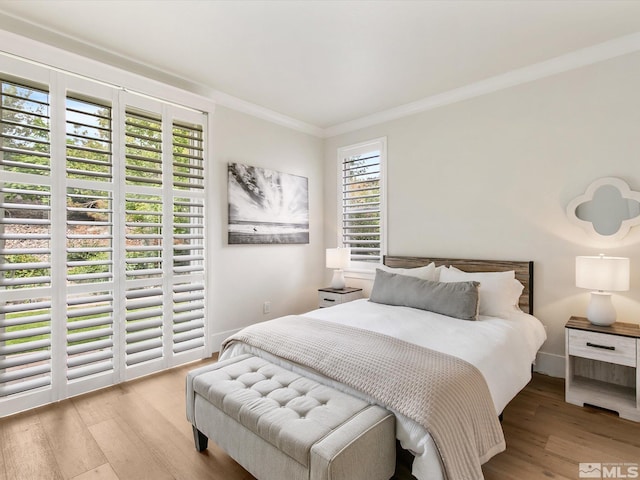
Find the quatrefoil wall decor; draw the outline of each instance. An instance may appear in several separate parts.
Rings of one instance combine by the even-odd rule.
[[[584,229],[591,235],[596,237],[619,240],[626,236],[632,227],[640,224],[640,192],[632,191],[625,181],[614,177],[603,177],[590,184],[584,194],[577,197],[567,205],[567,215],[571,221]]]

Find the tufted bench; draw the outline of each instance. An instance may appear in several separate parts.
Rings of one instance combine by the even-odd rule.
[[[208,437],[213,440],[243,467],[260,480],[388,480],[395,472],[395,427],[393,415],[386,410],[323,385],[254,356],[244,355],[193,370],[187,375],[187,418],[193,425],[196,447],[200,452],[207,448]]]

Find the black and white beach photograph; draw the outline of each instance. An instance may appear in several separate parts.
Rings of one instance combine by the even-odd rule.
[[[308,178],[237,163],[230,163],[228,167],[228,195],[229,207],[228,244],[304,244],[309,242]]]

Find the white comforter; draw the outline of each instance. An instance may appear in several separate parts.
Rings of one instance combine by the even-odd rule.
[[[498,415],[511,399],[527,384],[531,377],[530,368],[538,350],[546,338],[544,327],[535,317],[521,312],[515,312],[509,319],[480,316],[478,321],[460,320],[426,311],[405,307],[391,306],[374,303],[364,299],[309,312],[305,316],[371,330],[388,335],[432,349],[456,356],[476,366],[486,378]],[[397,413],[397,437],[404,448],[411,451],[415,456],[412,473],[418,480],[439,480],[443,478],[442,470],[434,443],[430,436],[420,425]],[[271,357],[246,345],[236,344],[224,353],[222,359],[245,353],[251,353],[265,357]],[[352,394],[358,393],[324,378],[324,383]],[[295,367],[277,359],[268,358],[295,370]]]

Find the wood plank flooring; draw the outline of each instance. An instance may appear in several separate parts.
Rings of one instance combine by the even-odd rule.
[[[0,420],[0,480],[72,479],[77,480],[173,479],[248,480],[254,478],[211,442],[206,453],[197,453],[193,445],[191,428],[185,418],[184,383],[186,371],[214,360],[206,360],[6,418]],[[564,381],[536,374],[533,380],[507,407],[503,424],[508,447],[506,452],[499,454],[482,467],[486,480],[578,479],[578,462],[640,462],[640,424],[620,419],[614,414],[594,408],[582,408],[566,404],[563,399]],[[400,461],[395,480],[410,478],[407,466]]]

